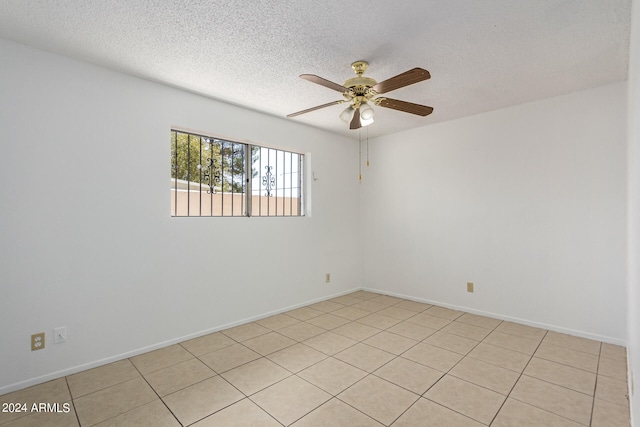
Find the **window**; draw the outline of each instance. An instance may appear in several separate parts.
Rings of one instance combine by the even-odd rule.
[[[172,130],[171,135],[171,215],[180,217],[187,216],[303,216],[303,172],[304,154],[255,145],[229,141],[207,136]]]

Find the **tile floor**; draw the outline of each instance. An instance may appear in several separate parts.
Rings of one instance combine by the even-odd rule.
[[[629,426],[625,348],[439,307],[363,291],[349,294],[229,329],[2,396],[0,402],[27,403],[30,409],[32,402],[60,403],[61,413],[0,413],[0,426],[184,426],[205,427],[224,426],[297,427],[442,426],[446,427],[563,426]],[[65,413],[63,403],[70,409]]]

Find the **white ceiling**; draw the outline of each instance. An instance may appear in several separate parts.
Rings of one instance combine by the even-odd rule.
[[[365,1],[309,0],[63,0],[0,0],[0,36],[16,41],[170,85],[284,118],[289,113],[341,99],[340,93],[298,78],[301,73],[315,74],[340,84],[354,75],[349,64],[362,59],[371,63],[366,75],[381,81],[417,66],[430,70],[432,79],[388,93],[389,97],[432,106],[435,112],[425,118],[376,106],[376,122],[367,128],[370,137],[457,118],[584,89],[626,80],[627,72],[631,0],[371,0]],[[334,106],[289,119],[357,138],[358,131],[352,131],[337,117],[345,106]]]

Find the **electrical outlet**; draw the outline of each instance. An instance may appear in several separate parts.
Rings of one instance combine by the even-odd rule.
[[[33,351],[40,350],[45,348],[45,334],[46,333],[42,332],[41,333],[33,334],[31,337],[31,351]]]
[[[53,330],[54,334],[54,342],[55,344],[62,343],[66,342],[67,336],[66,327],[58,327]]]
[[[474,291],[474,284],[471,282],[467,282],[467,292],[473,293]]]
[[[326,273],[325,280],[326,283],[330,283],[331,279],[331,275],[330,273]]]

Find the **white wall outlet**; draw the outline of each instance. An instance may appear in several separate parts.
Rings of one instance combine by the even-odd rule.
[[[66,342],[67,336],[67,334],[66,327],[58,327],[53,330],[54,332],[54,342],[55,344],[62,343]]]
[[[330,273],[326,273],[325,280],[326,283],[330,283],[331,279],[331,275]]]

